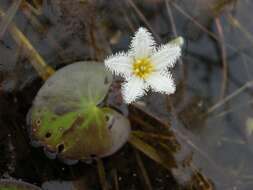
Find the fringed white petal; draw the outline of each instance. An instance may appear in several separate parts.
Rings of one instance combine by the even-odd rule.
[[[153,64],[154,63],[157,70],[164,70],[168,68],[174,67],[175,64],[177,60],[181,55],[181,47],[177,45],[168,43],[168,44],[160,46],[156,52],[151,56],[151,60]]]
[[[135,59],[144,58],[145,58],[152,55],[152,54],[155,50],[155,42],[152,35],[146,28],[140,27],[136,33],[135,34],[131,42],[130,48],[131,47],[130,53]]]
[[[173,94],[175,92],[176,88],[171,74],[167,72],[168,73],[162,72],[164,73],[156,72],[155,72],[147,79],[146,80],[147,83],[154,91],[167,94]]]
[[[106,67],[112,72],[116,75],[126,76],[130,76],[131,74],[132,69],[132,65],[133,59],[128,56],[128,55],[123,53],[119,53],[119,54],[114,55],[107,58],[104,62]]]
[[[145,94],[145,87],[146,89],[145,83],[142,79],[134,76],[133,76],[126,81],[122,86],[122,92],[123,98],[125,102],[125,103],[129,104],[136,100],[137,99]]]

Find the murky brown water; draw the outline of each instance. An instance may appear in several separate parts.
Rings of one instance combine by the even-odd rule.
[[[150,0],[141,1],[137,0],[108,1],[102,0],[93,1],[47,0],[22,1],[20,6],[16,12],[11,4],[18,1],[1,0],[0,7],[9,17],[4,17],[0,23],[2,35],[0,42],[0,178],[14,177],[40,186],[44,183],[43,189],[63,189],[57,182],[49,184],[44,182],[53,181],[67,181],[66,189],[71,189],[75,180],[76,189],[102,189],[98,175],[96,163],[90,164],[82,163],[72,166],[68,166],[57,160],[49,160],[40,148],[33,148],[30,143],[26,122],[26,115],[37,92],[44,82],[31,64],[33,60],[25,48],[16,43],[8,27],[11,22],[15,23],[19,30],[23,32],[37,51],[52,68],[57,69],[74,62],[82,60],[95,60],[102,61],[106,56],[119,51],[127,51],[130,38],[139,26],[147,27],[152,32],[159,43],[165,43],[175,36],[179,35],[185,38],[184,54],[173,71],[177,84],[177,90],[175,94],[168,97],[159,94],[153,93],[143,99],[145,106],[129,108],[129,115],[133,129],[151,134],[155,133],[166,135],[167,141],[147,136],[141,137],[167,159],[166,163],[160,165],[128,144],[120,151],[114,155],[103,160],[109,189],[188,189],[216,189],[251,190],[253,186],[252,142],[251,124],[246,125],[252,116],[252,79],[253,67],[251,63],[253,56],[252,48],[253,38],[252,8],[253,4],[250,0],[239,1],[225,0],[190,0],[172,1]],[[147,177],[143,173],[140,163],[143,163]],[[116,90],[112,93],[117,93],[117,83],[113,86]],[[168,125],[172,127],[164,129]]]

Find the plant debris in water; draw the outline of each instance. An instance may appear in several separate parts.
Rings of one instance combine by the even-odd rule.
[[[121,1],[89,0],[81,1],[59,0],[52,1],[34,0],[11,1],[4,0],[0,1],[0,57],[0,152],[4,154],[0,159],[0,170],[1,178],[13,177],[41,186],[45,182],[58,180],[78,184],[79,189],[114,189],[118,190],[137,189],[203,189],[230,189],[251,190],[253,186],[252,143],[251,127],[252,109],[252,42],[252,1],[222,0],[192,0],[170,1],[149,0],[141,1],[125,0]],[[33,148],[30,144],[30,128],[26,124],[26,116],[37,93],[46,79],[52,75],[54,71],[74,62],[94,60],[102,62],[108,55],[127,49],[130,38],[140,26],[147,28],[158,42],[163,44],[180,35],[185,39],[184,54],[174,70],[177,83],[177,91],[172,95],[168,96],[155,93],[142,99],[143,101],[129,106],[129,117],[133,131],[127,144],[117,153],[94,164],[89,165],[82,163],[69,166],[57,160],[48,159],[41,148]],[[117,78],[117,83],[113,82],[107,102],[112,103],[111,107],[122,108],[121,79]],[[76,105],[70,109],[76,109]]]

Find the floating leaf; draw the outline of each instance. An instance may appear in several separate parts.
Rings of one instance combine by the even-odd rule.
[[[40,188],[35,186],[31,184],[26,183],[21,181],[13,180],[0,180],[0,190],[41,190]]]
[[[101,108],[97,106],[103,99],[106,95],[109,89],[111,83],[112,77],[105,69],[103,65],[95,62],[79,62],[65,67],[56,72],[53,76],[49,78],[39,91],[32,106],[28,119],[32,127],[31,133],[34,140],[36,140],[45,147],[46,151],[52,153],[57,153],[59,157],[66,159],[75,160],[88,159],[92,157],[102,157],[111,154],[120,148],[127,140],[130,129],[128,120],[120,114],[109,108]]]

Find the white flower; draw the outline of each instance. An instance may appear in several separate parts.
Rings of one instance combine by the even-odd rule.
[[[126,81],[122,87],[122,92],[123,98],[126,103],[130,103],[134,101],[145,94],[146,90],[150,88],[154,91],[169,94],[175,93],[175,85],[171,74],[167,69],[173,67],[176,61],[181,55],[181,47],[183,43],[183,38],[179,37],[169,43],[156,48],[154,39],[147,29],[141,27],[135,34],[131,42],[130,51],[127,53],[119,53],[115,55],[111,56],[105,60],[105,64],[107,68],[117,75],[123,76]]]

